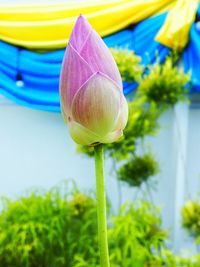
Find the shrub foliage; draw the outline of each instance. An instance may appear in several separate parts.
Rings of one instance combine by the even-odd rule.
[[[99,262],[97,239],[96,204],[95,200],[89,196],[76,191],[63,194],[58,190],[53,190],[49,192],[41,194],[34,192],[27,196],[14,201],[3,198],[3,209],[0,215],[0,266],[9,267],[47,267],[71,267],[98,266]],[[110,225],[108,231],[112,266],[121,266],[132,267],[136,259],[139,262],[148,262],[153,257],[157,255],[160,248],[164,247],[164,241],[166,237],[166,231],[161,229],[161,220],[158,211],[145,202],[127,205],[122,207],[118,215],[113,217],[109,216]]]
[[[182,209],[182,225],[191,236],[194,237],[197,243],[200,243],[200,205],[199,201],[195,200],[189,200]]]
[[[42,193],[33,192],[16,200],[2,199],[3,208],[0,214],[0,266],[5,267],[88,267],[99,267],[99,260],[97,238],[96,203],[92,196],[81,193],[77,190],[63,192],[63,187],[62,190],[57,189]],[[159,211],[156,207],[149,203],[142,201],[137,201],[131,204],[127,204],[121,207],[117,215],[108,215],[109,220],[108,233],[111,267],[200,267],[200,260],[199,256],[195,256],[190,259],[185,259],[178,257],[174,257],[170,251],[166,248],[165,243],[168,235],[167,231],[162,229],[161,224],[162,223]]]

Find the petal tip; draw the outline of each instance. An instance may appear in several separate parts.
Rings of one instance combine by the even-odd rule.
[[[80,14],[78,18],[79,19],[80,18],[81,19],[85,19],[84,15],[81,13]]]
[[[80,14],[77,19],[74,26],[73,30],[70,37],[69,43],[71,43],[74,48],[78,51],[80,50],[84,42],[86,37],[87,37],[90,32],[92,28],[88,21],[87,20],[84,15]]]
[[[86,23],[84,22],[88,23],[85,17],[81,12],[77,19],[75,25],[75,26],[80,23]]]

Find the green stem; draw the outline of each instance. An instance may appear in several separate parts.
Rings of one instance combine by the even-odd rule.
[[[100,266],[103,267],[110,267],[109,258],[108,246],[107,231],[106,210],[106,200],[105,191],[104,170],[104,161],[103,148],[103,144],[102,146],[101,144],[94,147],[95,153],[95,160],[96,180],[96,186],[97,206],[98,227],[98,238],[99,242],[100,258]]]

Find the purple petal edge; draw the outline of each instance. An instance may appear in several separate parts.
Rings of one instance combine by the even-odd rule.
[[[69,45],[66,52],[65,53],[62,65],[61,73],[60,78],[60,94],[63,105],[62,105],[65,109],[65,113],[70,113],[71,105],[75,94],[90,77],[93,73],[90,67],[86,61],[81,57],[80,56],[74,48],[69,44]]]
[[[76,22],[70,37],[69,42],[79,53],[82,48],[83,46],[86,41],[92,30],[92,27],[83,15],[81,14],[78,18]]]

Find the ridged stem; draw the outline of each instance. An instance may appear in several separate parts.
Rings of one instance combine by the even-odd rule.
[[[104,168],[104,159],[103,146],[104,145],[100,144],[94,147],[95,153],[95,160],[96,180],[96,187],[97,207],[98,227],[98,238],[100,254],[100,266],[103,267],[110,267],[109,258],[108,246],[107,229],[106,208],[106,200],[105,189]]]

